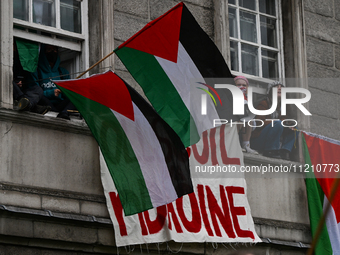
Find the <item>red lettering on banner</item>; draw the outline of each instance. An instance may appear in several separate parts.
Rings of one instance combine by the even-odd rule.
[[[222,230],[226,233],[229,238],[234,238],[238,237],[255,239],[254,234],[251,230],[245,230],[240,227],[238,216],[246,216],[246,209],[242,206],[234,206],[234,194],[238,194],[245,195],[244,187],[236,186],[227,186],[219,185],[219,200],[215,195],[209,185],[197,184],[197,193],[190,193],[186,199],[189,198],[190,204],[189,208],[183,208],[183,197],[176,199],[176,208],[173,203],[159,207],[155,210],[156,215],[154,220],[150,219],[149,210],[138,214],[140,228],[143,236],[159,233],[166,226],[165,222],[168,220],[167,228],[178,233],[183,233],[183,227],[190,233],[199,233],[204,228],[208,235],[222,237]],[[118,194],[114,192],[109,192],[109,194],[121,236],[128,236],[127,227],[124,218],[123,209]],[[188,219],[189,213],[192,215],[191,220]],[[210,213],[211,222],[208,215]],[[212,230],[211,224],[215,230]],[[219,229],[221,225],[223,230]]]
[[[203,131],[201,139],[203,140],[203,146],[202,155],[199,155],[196,144],[192,145],[192,151],[195,158],[200,164],[205,164],[208,162],[209,154],[209,147],[208,140],[207,131]]]
[[[143,235],[148,235],[147,228],[145,224],[144,218],[143,217],[143,213],[138,213],[139,220],[141,228],[142,234]]]
[[[201,209],[201,213],[206,230],[209,236],[213,236],[213,234],[212,230],[210,226],[210,223],[208,219],[205,203],[204,193],[204,189],[203,185],[198,184],[197,187],[199,199],[200,209]]]
[[[168,203],[170,204],[167,204],[168,216],[168,227],[171,231],[172,229],[171,220],[171,218],[173,222],[177,233],[183,233],[183,231],[181,227],[177,216],[175,212],[174,207],[172,203]]]
[[[216,134],[216,128],[212,128],[214,129],[210,129],[209,138],[208,135],[208,131],[204,131],[202,134],[203,146],[202,154],[200,156],[197,149],[197,145],[192,145],[190,151],[190,148],[187,149],[190,158],[190,154],[191,150],[192,150],[194,156],[198,163],[199,163],[203,165],[207,163],[209,159],[209,153],[211,150],[211,164],[215,166],[215,165],[219,165],[219,163],[217,159],[217,148],[215,136]],[[228,157],[225,143],[225,125],[220,126],[220,130],[219,137],[220,135],[219,143],[222,162],[223,164],[228,165],[241,165],[240,158],[236,157],[234,158],[230,158]]]
[[[216,199],[211,190],[209,186],[206,186],[207,195],[208,203],[212,220],[216,235],[221,237],[222,235],[218,225],[216,217],[218,218],[227,235],[231,238],[235,238],[236,236],[233,230],[232,226],[232,222],[230,216],[230,212],[227,199],[226,198],[223,186],[221,184],[220,186],[220,193],[223,212],[218,204]]]
[[[239,158],[230,158],[228,157],[226,148],[225,143],[225,125],[222,125],[220,128],[220,144],[221,156],[223,164],[228,165],[228,164],[233,165],[241,165],[240,160]]]
[[[157,233],[163,228],[165,221],[167,213],[166,212],[166,205],[162,205],[164,206],[157,207],[157,215],[155,220],[151,221],[149,216],[149,212],[147,211],[143,212],[146,224],[148,228],[150,234],[154,234]]]
[[[201,229],[202,224],[200,214],[199,208],[197,200],[195,193],[190,193],[188,196],[190,200],[191,207],[192,219],[191,221],[188,220],[184,212],[183,207],[183,197],[178,198],[176,201],[176,206],[178,213],[179,216],[184,226],[188,232],[194,233],[198,233]]]
[[[240,215],[246,215],[246,211],[244,207],[235,207],[234,204],[233,194],[245,194],[244,191],[244,187],[227,186],[226,189],[227,192],[230,205],[230,209],[231,211],[234,224],[235,230],[238,236],[244,238],[248,237],[254,239],[255,239],[253,232],[249,230],[242,230],[240,227],[237,216]]]
[[[120,234],[122,236],[127,236],[127,231],[125,222],[123,216],[123,208],[118,194],[114,192],[109,192],[109,194],[112,206],[114,210],[117,221],[119,226]]]
[[[219,165],[217,158],[216,147],[215,135],[216,133],[216,128],[214,128],[210,130],[209,138],[210,138],[211,157],[212,164],[213,166],[218,165]]]

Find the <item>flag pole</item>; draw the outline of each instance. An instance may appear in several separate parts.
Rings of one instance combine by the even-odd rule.
[[[94,64],[78,76],[75,78],[78,79],[81,77],[96,66],[106,59],[113,54],[116,50],[116,49],[114,50],[107,55],[103,58]]]
[[[311,245],[307,253],[307,255],[313,255],[313,253],[314,251],[319,238],[323,227],[325,223],[326,217],[331,207],[331,204],[335,197],[335,195],[340,183],[340,172],[339,172],[336,177],[335,181],[333,182],[329,199],[325,209],[320,220],[319,221],[315,235],[313,238]]]

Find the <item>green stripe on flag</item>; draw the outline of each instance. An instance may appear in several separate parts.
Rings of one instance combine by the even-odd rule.
[[[23,68],[23,70],[25,70],[29,72],[35,72],[37,68],[38,64],[39,56],[39,47],[38,43],[33,42],[21,39],[15,39],[16,44],[19,56],[20,62]]]
[[[59,87],[73,103],[83,116],[92,132],[99,145],[104,157],[109,170],[119,194],[120,199],[123,205],[125,214],[128,215],[146,210],[145,208],[151,209],[153,207],[146,184],[137,159],[129,141],[123,129],[117,119],[109,108],[85,97],[66,89]]]
[[[306,183],[307,195],[309,211],[310,221],[312,236],[314,236],[316,232],[319,221],[321,219],[323,212],[324,193],[322,190],[320,185],[313,172],[308,172],[305,179]],[[315,249],[315,255],[332,255],[333,253],[330,240],[326,226],[325,224],[322,231]],[[305,163],[309,165],[309,169],[312,169],[312,164],[308,150],[308,148],[305,140],[304,135],[302,135]]]
[[[159,115],[171,126],[181,139],[186,148],[191,145],[193,141],[199,141],[199,135],[194,121],[189,111],[172,83],[154,56],[147,53],[126,47],[124,47],[116,51],[116,53],[137,82],[141,85],[145,94]]]

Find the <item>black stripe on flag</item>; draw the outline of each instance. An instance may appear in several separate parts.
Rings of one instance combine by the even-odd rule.
[[[189,161],[188,154],[182,142],[179,137],[175,132],[158,114],[145,100],[142,96],[138,93],[129,85],[125,82],[126,85],[130,93],[132,100],[135,104],[140,110],[148,121],[156,135],[160,143],[170,175],[172,182],[178,196],[179,197],[193,192],[193,187],[190,174]]]
[[[182,13],[180,35],[180,41],[203,77],[205,79],[206,83],[213,87],[215,83],[221,83],[220,78],[227,78],[226,82],[229,84],[234,84],[233,77],[225,61],[218,48],[200,26],[184,4]],[[231,119],[236,120],[240,118],[232,115],[233,104],[232,106],[233,101],[231,92],[227,89],[215,89],[221,98],[222,106],[218,103],[216,108],[220,118],[229,120]]]

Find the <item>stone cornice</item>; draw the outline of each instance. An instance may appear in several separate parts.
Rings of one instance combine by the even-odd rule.
[[[14,110],[8,109],[0,108],[0,121],[9,121],[15,123],[27,125],[37,127],[67,132],[85,135],[92,136],[91,132],[87,126],[84,120],[82,120],[71,118],[71,120],[66,120],[58,118],[37,114],[30,112],[19,112]]]

